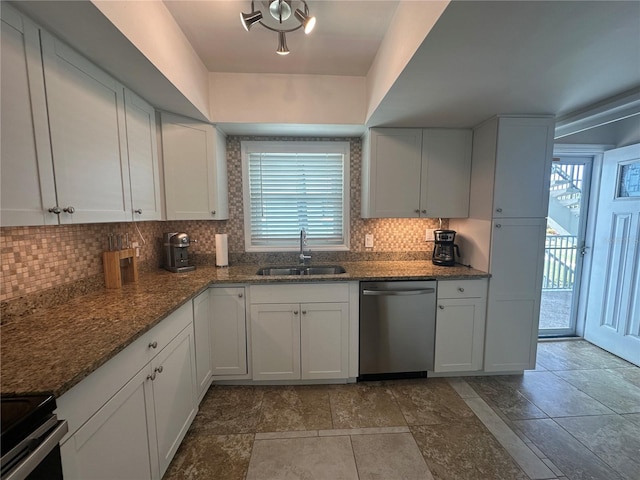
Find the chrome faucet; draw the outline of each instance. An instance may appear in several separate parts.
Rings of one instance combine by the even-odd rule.
[[[299,257],[300,261],[300,265],[304,265],[305,264],[305,260],[309,260],[311,259],[311,255],[305,255],[304,250],[304,249],[307,245],[307,236],[306,232],[304,228],[302,228],[300,232],[300,252]]]

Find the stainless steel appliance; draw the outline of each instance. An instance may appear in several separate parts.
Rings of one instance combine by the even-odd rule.
[[[459,247],[454,243],[455,239],[456,231],[452,230],[434,230],[434,240],[435,242],[432,257],[432,263],[436,265],[445,266],[453,266],[456,262],[456,253],[459,258],[460,256]]]
[[[391,282],[360,282],[360,334],[359,379],[369,379],[399,376],[426,376],[426,371],[434,369],[436,298],[436,281],[395,281]]]
[[[68,431],[67,422],[58,420],[57,416],[53,413],[56,407],[55,397],[48,395],[35,395],[18,397],[3,397],[1,401],[1,435],[0,439],[1,457],[1,468],[0,479],[5,480],[39,480],[43,479],[52,480],[62,480],[63,476],[59,442]]]
[[[196,243],[185,233],[173,232],[163,234],[163,267],[172,272],[186,272],[195,270],[195,266],[190,264],[188,250],[191,243]]]

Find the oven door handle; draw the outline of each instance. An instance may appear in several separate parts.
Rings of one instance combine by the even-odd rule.
[[[435,288],[423,288],[425,289],[403,290],[363,290],[362,294],[366,296],[389,296],[412,295],[421,295],[435,293]]]
[[[66,420],[58,422],[58,426],[36,447],[34,451],[25,458],[6,476],[4,480],[16,480],[25,479],[47,456],[60,442],[60,441],[68,431],[68,425]]]

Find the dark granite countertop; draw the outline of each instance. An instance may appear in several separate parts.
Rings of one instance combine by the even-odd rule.
[[[0,391],[4,396],[48,392],[60,396],[190,299],[211,285],[227,284],[283,283],[328,281],[437,280],[484,278],[489,277],[486,273],[466,267],[440,267],[432,265],[430,261],[365,261],[341,263],[348,273],[339,275],[283,276],[264,277],[256,275],[257,265],[243,265],[220,268],[202,265],[192,272],[178,274],[160,270],[142,274],[138,283],[126,285],[117,290],[103,290],[79,296],[63,305],[50,308],[8,322],[0,327],[1,349],[1,370]]]

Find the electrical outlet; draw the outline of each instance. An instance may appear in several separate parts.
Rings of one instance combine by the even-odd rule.
[[[373,234],[365,234],[365,248],[373,248]]]
[[[136,257],[140,257],[140,247],[138,242],[132,242],[131,247],[135,249],[135,253]]]

